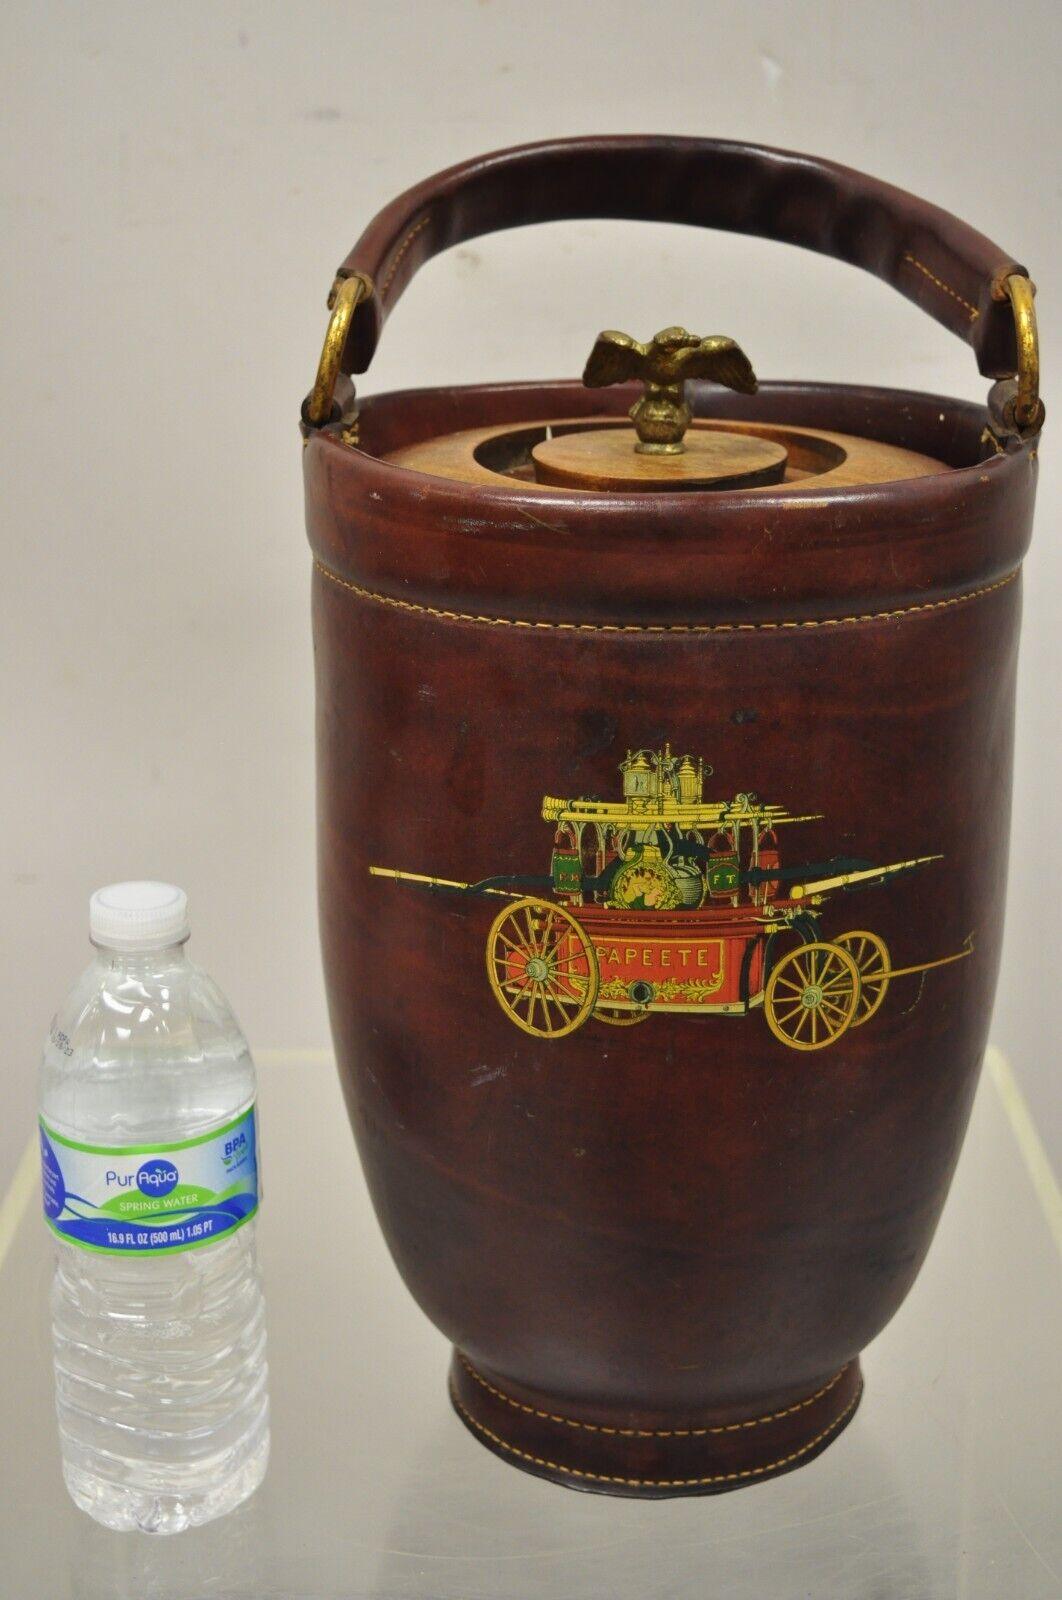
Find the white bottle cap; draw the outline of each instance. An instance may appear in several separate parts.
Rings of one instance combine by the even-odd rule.
[[[90,898],[90,938],[94,944],[125,951],[161,949],[182,942],[189,937],[186,893],[176,886],[152,881],[131,881],[111,885],[97,890]]]

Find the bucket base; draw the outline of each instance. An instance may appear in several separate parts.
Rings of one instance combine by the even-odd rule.
[[[642,1498],[659,1498],[724,1492],[796,1469],[822,1452],[850,1421],[858,1405],[863,1387],[859,1360],[854,1359],[816,1390],[763,1414],[681,1422],[675,1426],[631,1426],[630,1413],[612,1425],[598,1413],[581,1417],[576,1409],[487,1376],[456,1350],[451,1367],[450,1395],[460,1417],[482,1444],[506,1461],[530,1473],[579,1490]]]

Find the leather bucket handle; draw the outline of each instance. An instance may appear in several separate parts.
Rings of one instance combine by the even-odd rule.
[[[1027,433],[1042,422],[1043,409],[1024,369],[1029,356],[1012,284],[1028,284],[1026,270],[991,241],[954,216],[898,188],[821,158],[727,140],[662,136],[596,136],[517,146],[450,167],[404,192],[376,215],[339,269],[329,303],[334,312],[316,385],[304,407],[304,421],[318,427],[332,416],[332,394],[338,373],[361,373],[370,366],[386,317],[419,267],[437,253],[488,232],[535,223],[582,218],[666,221],[719,229],[791,243],[849,262],[880,277],[972,346],[981,372],[996,379],[1024,373],[1020,413],[1018,389],[994,398],[1012,402],[1012,431]],[[1031,317],[1031,288],[1024,314]]]

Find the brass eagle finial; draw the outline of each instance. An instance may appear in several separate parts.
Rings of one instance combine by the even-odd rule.
[[[603,387],[637,378],[644,383],[645,391],[629,412],[638,434],[638,452],[676,455],[684,450],[683,437],[692,417],[685,399],[685,381],[704,378],[743,393],[756,393],[757,379],[748,358],[734,340],[724,336],[700,338],[677,326],[663,329],[646,345],[619,331],[607,330],[600,333],[586,364],[582,382],[589,387]]]

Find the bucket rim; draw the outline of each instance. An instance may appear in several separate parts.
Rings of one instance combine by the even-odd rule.
[[[912,391],[854,385],[765,382],[752,398],[710,391],[712,417],[771,421],[866,434],[964,464],[921,478],[834,489],[610,493],[483,486],[424,474],[368,453],[469,426],[529,422],[555,415],[623,414],[627,397],[617,389],[603,399],[574,380],[482,384],[388,391],[364,400],[358,417],[364,448],[344,443],[337,423],[309,435],[304,452],[308,533],[319,565],[357,593],[463,618],[567,625],[698,625],[726,621],[791,621],[906,609],[990,584],[1016,572],[1029,544],[1036,477],[1035,440],[986,459],[980,442],[988,412],[976,403]]]
[[[938,495],[942,480],[961,489],[988,469],[999,474],[1002,464],[1038,452],[1039,438],[1012,439],[1005,451],[985,447],[971,460],[956,464],[942,452],[954,453],[956,440],[969,452],[978,448],[990,422],[985,404],[934,392],[879,385],[778,379],[761,381],[756,396],[747,397],[700,384],[688,384],[695,419],[776,422],[792,428],[819,428],[892,444],[944,461],[946,473],[859,485],[815,486],[778,493],[771,490],[684,489],[680,495],[670,491],[598,491],[549,487],[549,504],[558,507],[594,505],[613,515],[644,511],[651,500],[664,499],[670,512],[680,515],[686,505],[700,517],[717,507],[729,517],[753,506],[781,509],[794,499],[833,505],[869,499],[889,501],[935,483]],[[403,430],[403,443],[413,443],[471,428],[509,422],[514,428],[563,416],[625,417],[628,401],[639,392],[635,384],[590,392],[575,378],[553,378],[402,387],[357,397],[357,415],[363,439],[381,421],[390,437],[397,412],[413,409],[429,414],[442,407],[455,413],[447,427]],[[369,463],[400,483],[439,485],[492,505],[542,505],[542,491],[499,476],[498,484],[470,483],[408,467],[382,458],[398,446],[388,441],[380,452],[348,444],[341,436],[343,423],[339,419],[319,430],[304,430],[308,446],[315,438],[353,457],[354,470],[372,470]],[[788,413],[790,401],[811,404],[816,410],[836,404],[842,408],[837,421],[777,414],[780,404]],[[887,438],[879,428],[890,409],[905,426],[896,437]],[[938,437],[913,437],[934,413],[940,422]],[[508,402],[503,416],[489,414],[499,401]],[[864,409],[864,427],[849,412]],[[573,403],[563,411],[556,408],[565,398]],[[542,408],[525,403],[542,397]],[[482,417],[473,415],[478,404],[485,408]]]

